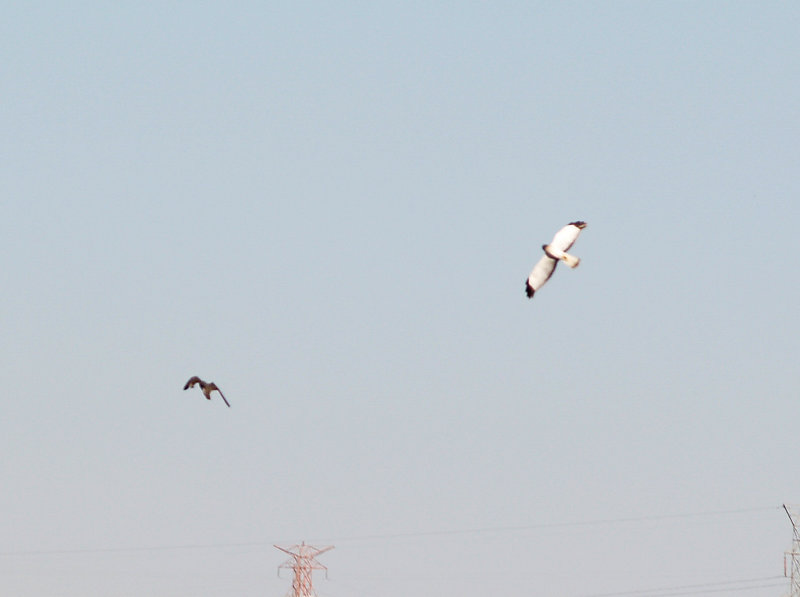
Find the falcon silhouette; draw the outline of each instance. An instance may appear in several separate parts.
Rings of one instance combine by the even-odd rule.
[[[549,245],[543,245],[542,248],[545,253],[532,270],[526,282],[526,293],[529,298],[533,298],[535,292],[547,282],[554,272],[559,261],[563,261],[571,268],[577,267],[580,262],[579,258],[567,253],[577,239],[582,229],[586,228],[586,224],[583,220],[570,223],[557,232]]]
[[[230,405],[221,391],[214,382],[206,382],[198,377],[193,375],[186,383],[183,389],[186,390],[192,387],[196,384],[199,384],[201,391],[207,400],[211,400],[211,392],[216,391],[218,392],[227,406],[230,407]]]

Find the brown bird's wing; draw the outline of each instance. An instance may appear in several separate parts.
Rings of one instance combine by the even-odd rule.
[[[216,388],[223,400],[227,406],[228,407],[230,407],[230,405],[224,395],[219,389],[220,388]]]
[[[198,383],[202,384],[203,383],[201,379],[196,376],[192,376],[186,383],[183,389],[186,390],[192,387],[196,384]]]
[[[214,382],[209,382],[211,383],[206,384],[204,388],[204,393],[210,401],[210,396],[211,392],[216,391],[218,392],[227,406],[230,407],[230,405],[224,395],[219,388]]]

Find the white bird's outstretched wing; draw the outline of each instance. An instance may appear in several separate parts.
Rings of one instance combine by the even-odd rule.
[[[536,264],[530,274],[526,282],[526,293],[528,298],[532,298],[535,292],[543,286],[552,275],[556,268],[558,261],[545,254]]]
[[[586,223],[582,221],[576,221],[569,224],[558,231],[549,246],[558,251],[565,252],[569,250],[577,239],[582,229],[586,227]]]

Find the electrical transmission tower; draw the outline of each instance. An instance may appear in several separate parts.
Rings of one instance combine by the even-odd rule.
[[[324,570],[327,578],[327,567],[316,561],[315,557],[331,549],[335,546],[328,546],[321,548],[308,545],[304,543],[286,548],[274,545],[278,549],[290,555],[290,559],[285,562],[278,567],[278,573],[280,577],[280,570],[286,568],[293,570],[294,575],[291,592],[286,597],[316,597],[312,583],[312,575],[314,570]]]
[[[800,530],[798,526],[800,519],[797,514],[796,508],[790,509],[785,503],[783,507],[789,518],[793,528],[793,538],[791,551],[785,552],[784,561],[784,575],[790,578],[790,590],[789,597],[800,597]],[[791,562],[787,564],[787,560]]]

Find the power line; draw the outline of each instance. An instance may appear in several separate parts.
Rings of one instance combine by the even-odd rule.
[[[783,508],[779,506],[729,510],[706,511],[690,513],[642,516],[638,517],[625,517],[610,519],[602,519],[568,522],[540,523],[529,525],[486,527],[405,533],[381,534],[337,538],[330,540],[335,542],[381,540],[423,537],[491,533],[512,532],[553,528],[562,528],[633,523],[677,519],[694,518],[708,516],[730,515],[777,510]]]
[[[642,597],[678,597],[692,595],[696,595],[716,593],[735,592],[766,588],[776,588],[784,585],[784,583],[772,583],[768,584],[754,585],[742,587],[723,588],[699,590],[659,593],[647,593],[649,594],[637,593],[633,595],[642,595]]]
[[[52,555],[80,555],[84,554],[121,553],[140,552],[159,551],[213,549],[224,548],[249,547],[262,547],[269,544],[265,542],[252,542],[248,543],[227,543],[205,544],[181,544],[135,547],[82,548],[72,549],[30,550],[6,551],[0,552],[0,556],[29,556]]]
[[[763,583],[767,581],[776,581],[783,578],[779,576],[769,576],[756,578],[677,586],[635,590],[619,592],[597,593],[581,596],[585,597],[671,597],[681,595],[690,595],[710,593],[741,591],[758,588],[781,586],[785,583],[777,583],[753,585],[752,583]],[[730,586],[732,585],[750,585],[748,586]]]
[[[326,541],[332,543],[388,540],[410,538],[441,537],[475,534],[504,533],[547,529],[624,524],[743,514],[779,510],[784,506],[706,511],[672,514],[639,516],[566,522],[541,523],[526,525],[483,527],[402,533],[376,534],[333,538]],[[18,550],[0,551],[0,557],[21,556],[66,555],[136,552],[255,547],[268,547],[280,542],[259,541],[255,542],[212,543],[202,544],[181,544],[125,547],[88,548],[37,550]]]
[[[715,593],[738,592],[757,589],[782,587],[785,583],[772,583],[768,584],[754,585],[743,587],[737,587],[712,589],[689,591],[658,593],[636,593],[631,595],[646,597],[652,596],[657,597],[680,597],[692,595],[698,595]]]

